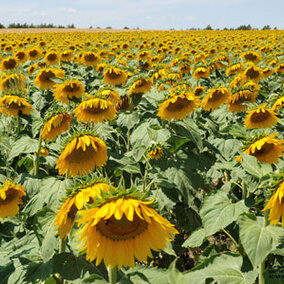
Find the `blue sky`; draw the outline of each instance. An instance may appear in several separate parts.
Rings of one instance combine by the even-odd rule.
[[[261,28],[268,23],[272,27],[276,26],[281,29],[284,29],[284,0],[176,0],[66,0],[0,0],[0,23],[6,25],[13,22],[25,23],[24,22],[37,24],[42,23],[53,23],[57,25],[66,25],[74,23],[76,27],[87,28],[92,25],[94,27],[99,26],[103,28],[109,26],[116,28],[122,28],[126,26],[133,28],[139,27],[141,29],[187,29],[192,27],[203,28],[210,24],[213,28],[236,27],[242,24],[250,24],[254,27]]]

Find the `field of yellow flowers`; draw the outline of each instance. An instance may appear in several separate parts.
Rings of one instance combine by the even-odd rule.
[[[180,31],[68,32],[0,33],[0,258],[0,284],[31,283],[60,284],[83,283],[117,283],[128,284],[157,283],[161,284],[212,283],[228,284],[283,283],[284,241],[284,31]]]

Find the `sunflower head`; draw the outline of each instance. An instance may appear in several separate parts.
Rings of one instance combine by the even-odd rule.
[[[36,48],[31,48],[27,51],[28,57],[31,60],[36,60],[42,57],[42,53],[41,53],[40,49]]]
[[[265,162],[270,164],[278,162],[278,158],[284,155],[283,154],[284,149],[283,140],[274,139],[278,133],[274,133],[276,134],[268,135],[256,140],[248,146],[244,152],[242,153],[249,155],[255,156],[259,162]],[[238,157],[238,162],[242,159]]]
[[[277,124],[278,120],[278,119],[274,111],[271,109],[266,108],[266,104],[264,104],[252,110],[248,111],[244,121],[246,129],[247,128],[269,128]]]
[[[169,120],[176,119],[185,119],[199,104],[199,98],[194,95],[194,94],[190,92],[181,91],[174,95],[172,96],[166,100],[161,104],[160,105],[157,115],[163,119]]]
[[[56,101],[68,104],[67,103],[74,100],[76,101],[82,97],[85,91],[85,88],[82,83],[78,79],[74,80],[72,79],[66,81],[61,84],[56,84],[55,87],[53,91],[53,95]]]
[[[56,165],[56,169],[58,169],[60,175],[67,174],[72,177],[72,176],[81,175],[79,176],[85,175],[93,171],[97,167],[101,167],[106,164],[108,158],[107,153],[107,147],[104,141],[97,137],[92,134],[85,133],[87,134],[75,134],[70,142],[66,145],[59,158]]]
[[[38,71],[38,72],[35,79],[34,80],[35,85],[36,85],[41,89],[48,89],[53,88],[56,84],[56,82],[52,80],[58,78],[63,79],[65,75],[65,73],[63,70],[50,68],[45,68]]]
[[[4,71],[9,71],[17,68],[18,66],[18,59],[15,57],[10,57],[3,59],[1,62],[0,67],[1,65],[1,70]]]
[[[29,115],[32,111],[33,106],[30,104],[28,102],[25,98],[15,95],[6,95],[0,98],[0,113],[5,114],[9,116],[16,117],[20,114]]]
[[[131,94],[143,94],[151,90],[152,85],[151,81],[146,78],[141,78],[137,80],[132,84],[128,93]]]
[[[97,203],[93,208],[77,212],[82,216],[77,222],[83,226],[79,233],[80,235],[79,240],[81,240],[82,251],[86,251],[86,258],[90,261],[96,260],[96,265],[100,264],[103,259],[105,266],[116,267],[134,267],[136,260],[143,262],[147,260],[148,257],[152,257],[151,249],[157,251],[165,248],[167,241],[173,240],[173,235],[179,233],[170,222],[158,214],[152,206],[153,201],[147,201],[134,192],[128,195],[121,189],[116,192],[113,191],[105,197],[99,205]]]
[[[44,58],[44,62],[45,60],[46,65],[55,65],[60,61],[60,57],[58,53],[54,51],[51,51],[47,53],[46,54]]]
[[[104,74],[104,80],[105,84],[114,85],[125,85],[126,81],[127,81],[127,77],[126,73],[122,69],[115,67],[110,67],[108,68],[107,68]]]
[[[86,66],[96,66],[100,60],[99,56],[94,52],[90,51],[91,52],[84,52],[81,57],[81,63]]]
[[[72,191],[65,200],[61,207],[56,213],[54,224],[58,231],[59,237],[63,239],[67,238],[68,234],[71,230],[75,220],[77,212],[88,204],[93,204],[94,200],[101,199],[101,193],[105,191],[107,193],[110,189],[110,185],[104,182],[100,181],[93,181],[88,184],[82,184],[72,189]]]
[[[69,130],[71,122],[72,122],[73,118],[71,115],[65,112],[59,112],[53,114],[49,116],[45,123],[41,133],[42,139],[49,141],[53,140],[59,135]]]
[[[148,158],[153,160],[153,159],[157,160],[161,158],[163,155],[163,148],[159,145],[154,145],[156,146],[152,146],[150,150],[148,152]]]
[[[263,76],[263,72],[261,68],[255,65],[250,65],[252,66],[247,67],[244,72],[245,77],[249,80],[256,81],[257,81],[261,80]]]
[[[284,180],[282,176],[282,179],[277,186],[274,193],[273,194],[265,207],[262,211],[270,210],[268,219],[271,225],[278,225],[279,221],[282,219],[281,225],[284,227]]]
[[[74,112],[77,119],[79,121],[87,123],[93,122],[97,123],[114,119],[116,117],[116,113],[117,111],[115,105],[109,100],[102,98],[98,98],[94,97],[84,101],[75,108]]]
[[[208,111],[216,109],[228,101],[230,94],[229,90],[226,88],[221,86],[221,87],[214,88],[209,90],[205,97],[204,97],[202,102],[201,105],[204,110],[208,110]]]
[[[12,183],[8,180],[6,180],[4,185],[0,188],[0,218],[4,219],[9,216],[10,217],[12,217],[19,213],[19,204],[23,204],[22,197],[26,195],[25,189],[20,185],[16,185]]]
[[[197,79],[204,78],[208,78],[210,74],[209,70],[208,69],[208,68],[203,67],[199,67],[195,69],[193,75],[193,77]]]
[[[284,107],[284,96],[283,96],[279,98],[274,102],[274,103],[272,107],[273,110],[276,111]]]

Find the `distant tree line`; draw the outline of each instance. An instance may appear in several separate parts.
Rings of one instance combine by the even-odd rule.
[[[75,26],[76,25],[72,24],[66,26],[60,25],[55,25],[50,23],[48,24],[44,23],[40,24],[37,25],[24,23],[25,24],[17,23],[12,23],[6,26],[0,23],[0,29],[7,28],[75,28]]]
[[[223,30],[259,30],[258,28],[254,28],[249,24],[247,25],[240,25],[239,27],[235,28],[230,28],[224,27]],[[272,29],[270,25],[264,25],[262,29],[260,30],[270,30]],[[212,25],[208,25],[203,29],[206,30],[214,30],[211,26]],[[190,28],[190,30],[201,30],[200,28],[198,29],[194,28]],[[277,30],[277,27],[272,28],[275,30]],[[220,30],[221,29],[217,29],[215,30]]]

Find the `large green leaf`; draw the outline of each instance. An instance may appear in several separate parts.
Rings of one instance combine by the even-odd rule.
[[[223,254],[219,256],[214,258],[213,262],[209,264],[209,265],[202,269],[193,271],[185,274],[184,278],[188,281],[187,283],[201,284],[205,284],[207,279],[213,279],[219,284],[251,284],[255,283],[255,280],[257,276],[257,270],[247,272],[243,272],[242,269],[243,260],[241,256],[228,254]]]
[[[200,246],[203,242],[206,236],[206,233],[204,228],[200,228],[192,233],[188,239],[184,242],[182,246],[185,247],[192,248]]]
[[[217,194],[212,195],[205,198],[203,205],[200,211],[200,214],[206,234],[207,236],[211,235],[224,228],[230,224],[237,219],[240,215],[248,210],[248,208],[243,200],[233,203],[231,201],[228,197],[226,193],[222,192],[218,192]]]
[[[29,136],[22,136],[21,138],[15,141],[12,145],[11,151],[10,151],[9,155],[8,160],[11,160],[21,154],[33,153],[37,151],[38,145],[38,140],[30,138]]]
[[[270,253],[281,243],[281,238],[283,241],[284,234],[284,230],[283,228],[267,225],[264,217],[257,217],[249,215],[244,215],[239,217],[240,233],[240,238],[243,246],[253,266],[257,267],[268,255]]]

